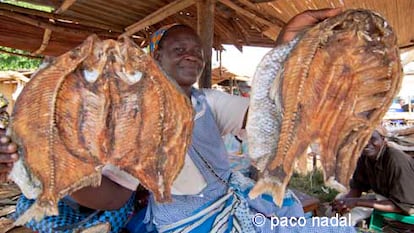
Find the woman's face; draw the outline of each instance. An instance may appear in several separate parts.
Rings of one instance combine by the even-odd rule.
[[[371,158],[376,158],[376,157],[380,151],[384,143],[384,140],[382,136],[376,131],[374,131],[368,143],[363,150],[363,154]]]
[[[187,89],[195,83],[201,75],[204,68],[204,61],[203,50],[200,39],[196,33],[191,28],[183,27],[176,27],[169,30],[168,32],[162,40],[158,50],[154,52],[154,57],[162,68],[171,78],[175,79],[182,88]]]

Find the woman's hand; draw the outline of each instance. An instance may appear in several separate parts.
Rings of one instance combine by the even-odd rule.
[[[342,12],[342,8],[331,8],[327,9],[313,10],[308,10],[301,13],[295,16],[284,26],[280,32],[276,41],[276,45],[284,44],[292,40],[297,34],[305,29],[309,28],[318,23],[326,19],[327,18],[335,16]]]
[[[5,182],[7,179],[9,172],[10,172],[14,162],[17,161],[18,157],[19,157],[17,151],[17,145],[11,141],[11,140],[7,135],[6,137],[6,132],[4,129],[0,129],[0,182]]]

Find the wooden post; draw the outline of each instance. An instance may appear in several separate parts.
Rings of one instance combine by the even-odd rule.
[[[198,33],[200,36],[204,49],[204,53],[206,65],[203,73],[199,80],[198,84],[200,88],[211,88],[211,77],[212,73],[211,69],[212,63],[211,59],[212,55],[212,51],[214,31],[214,18],[215,0],[197,0],[197,21],[198,19],[197,25]]]
[[[55,12],[57,14],[62,13],[64,12],[72,6],[76,1],[77,0],[64,0],[62,4],[60,6]]]

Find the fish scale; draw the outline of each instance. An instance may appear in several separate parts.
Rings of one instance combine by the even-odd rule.
[[[277,49],[270,50],[263,58],[256,69],[255,75],[252,80],[251,96],[250,100],[249,111],[246,128],[249,146],[249,154],[256,162],[259,170],[263,171],[269,157],[275,154],[277,148],[277,144],[283,111],[280,98],[275,98],[272,92],[273,82],[283,69],[282,64],[290,52],[290,48],[296,44],[298,40],[294,40],[288,45],[283,46]]]
[[[249,155],[254,159],[259,159],[256,163],[264,165],[268,161],[261,161],[261,158],[266,158],[275,153],[277,145],[277,139],[282,111],[281,104],[274,100],[271,96],[271,88],[275,78],[281,70],[282,68],[281,64],[286,58],[290,51],[288,45],[277,50],[273,49],[267,53],[259,64],[253,77],[249,109],[246,128],[249,145]],[[255,124],[250,123],[255,121]]]

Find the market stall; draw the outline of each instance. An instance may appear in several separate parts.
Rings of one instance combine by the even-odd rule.
[[[71,49],[82,42],[88,36],[93,33],[104,39],[116,39],[123,36],[127,36],[131,38],[142,47],[147,46],[151,35],[161,26],[176,22],[188,24],[197,29],[203,39],[204,49],[206,57],[211,57],[211,48],[222,49],[222,44],[232,44],[241,50],[247,45],[273,47],[281,28],[295,15],[304,10],[329,7],[360,8],[366,8],[378,11],[391,21],[399,36],[398,45],[402,51],[413,49],[414,43],[409,22],[413,22],[414,16],[412,12],[413,2],[409,0],[388,2],[384,0],[378,1],[371,0],[363,1],[298,1],[294,2],[286,0],[279,1],[211,0],[200,1],[192,0],[162,1],[137,1],[133,2],[96,0],[86,1],[67,0],[61,1],[37,0],[26,0],[25,2],[44,6],[46,10],[31,9],[3,2],[0,3],[0,18],[2,22],[0,29],[7,33],[0,33],[0,45],[28,51],[32,54],[25,56],[57,56]],[[211,70],[211,60],[207,59],[206,71],[199,83],[199,87],[209,87],[213,85],[222,86],[224,90],[232,94],[248,94],[249,78],[237,76],[223,69]],[[4,79],[0,78],[1,88],[12,101],[15,95],[15,91],[20,89],[28,79],[16,74]],[[312,207],[307,209],[314,212],[318,201],[312,200]],[[11,207],[7,207],[7,214],[13,211]]]

